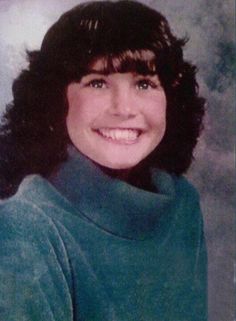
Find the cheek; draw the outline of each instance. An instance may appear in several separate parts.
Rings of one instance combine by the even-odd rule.
[[[66,120],[67,128],[69,133],[76,130],[76,128],[79,128],[80,126],[79,122],[80,122],[81,119],[80,110],[77,105],[72,105],[70,104],[69,106],[67,115]]]
[[[79,124],[80,124],[80,126],[87,123],[91,121],[94,116],[94,110],[96,110],[93,105],[91,101],[85,100],[83,99],[79,96],[78,96],[72,100],[68,101],[67,126],[69,123],[74,125],[75,126]]]
[[[149,101],[149,104],[147,104],[145,109],[144,111],[150,125],[155,128],[160,126],[165,128],[166,122],[166,102],[165,95],[163,95],[163,97],[154,98]]]
[[[82,123],[82,119],[83,117],[81,111],[82,113],[82,111],[80,107],[80,100],[78,96],[70,93],[70,95],[68,95],[68,110],[67,114],[66,119],[67,130],[69,135],[73,142],[73,137],[75,137],[79,135],[79,130],[81,129],[81,125],[84,121]]]

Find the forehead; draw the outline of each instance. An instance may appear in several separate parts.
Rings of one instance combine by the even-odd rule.
[[[156,73],[156,58],[154,53],[150,50],[140,49],[142,50],[134,50],[136,51],[127,50],[118,54],[110,54],[103,56],[96,57],[89,63],[88,68],[88,72],[94,71],[99,72],[106,74],[118,72],[124,73],[125,72],[130,72],[154,74]]]

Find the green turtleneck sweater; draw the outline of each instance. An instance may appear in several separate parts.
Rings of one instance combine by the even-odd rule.
[[[179,178],[157,170],[151,170],[152,184],[156,187],[156,192],[145,191],[107,175],[97,166],[85,157],[76,152],[69,159],[49,181],[37,175],[28,176],[24,180],[15,196],[0,204],[0,320],[7,321],[167,321],[206,321],[206,252],[203,234],[202,220],[197,193],[184,177]]]

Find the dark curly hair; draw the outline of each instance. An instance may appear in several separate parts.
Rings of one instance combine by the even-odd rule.
[[[200,133],[204,111],[204,99],[198,96],[198,86],[195,78],[196,68],[184,60],[182,48],[186,44],[186,39],[178,39],[172,34],[167,21],[160,13],[136,1],[123,0],[115,2],[109,1],[88,2],[77,6],[61,16],[59,20],[50,28],[45,37],[39,51],[28,52],[29,68],[22,71],[18,78],[13,82],[13,102],[8,105],[2,121],[0,132],[0,193],[1,197],[7,197],[15,192],[22,179],[29,174],[36,173],[46,177],[62,162],[67,159],[67,146],[71,143],[67,132],[66,123],[67,108],[66,89],[69,83],[80,80],[86,73],[94,60],[102,57],[106,60],[107,72],[126,72],[135,71],[143,74],[156,72],[159,77],[167,97],[167,128],[163,139],[156,149],[148,158],[149,163],[167,171],[179,175],[186,171],[190,165],[193,157],[193,151]],[[154,53],[155,57],[152,61],[145,61],[142,57],[143,50],[148,50]]]

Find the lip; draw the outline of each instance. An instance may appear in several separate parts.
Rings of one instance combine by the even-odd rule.
[[[121,145],[131,145],[136,143],[139,141],[140,137],[144,132],[144,130],[140,128],[128,127],[100,127],[102,128],[97,128],[93,129],[93,133],[94,131],[98,136],[107,141],[113,143]]]

